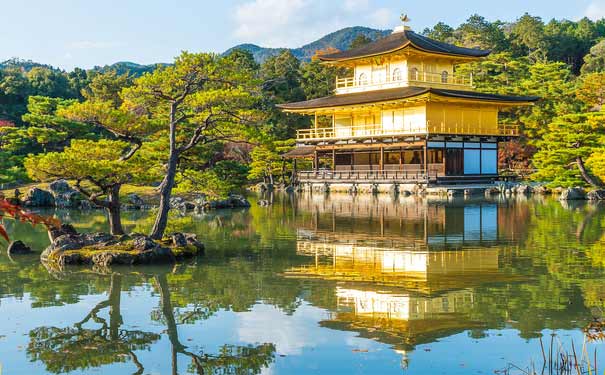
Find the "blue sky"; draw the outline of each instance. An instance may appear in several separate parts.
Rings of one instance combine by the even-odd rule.
[[[17,57],[46,63],[69,70],[76,66],[88,68],[120,61],[130,61],[141,63],[168,62],[182,50],[221,52],[234,45],[246,42],[273,47],[298,47],[342,27],[360,25],[381,28],[391,28],[397,25],[399,14],[404,11],[412,18],[411,26],[418,31],[441,20],[455,27],[473,13],[478,13],[491,20],[513,21],[525,12],[539,16],[546,20],[553,18],[577,19],[586,16],[595,19],[605,16],[605,0],[457,0],[408,1],[386,0],[108,0],[0,0],[0,25],[0,60]]]

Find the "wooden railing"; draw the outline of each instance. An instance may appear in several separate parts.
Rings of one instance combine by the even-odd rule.
[[[314,128],[297,130],[297,140],[316,140],[339,139],[366,138],[401,135],[422,135],[431,134],[466,135],[505,136],[519,136],[519,126],[516,124],[499,124],[497,129],[487,129],[470,125],[447,125],[444,123],[434,124],[428,121],[426,127],[405,127],[401,129],[384,128],[381,124],[369,125],[360,125],[344,127],[328,128]]]
[[[320,180],[331,181],[344,181],[348,180],[363,181],[382,181],[386,180],[393,181],[426,181],[430,179],[435,179],[443,174],[442,170],[430,167],[427,174],[421,168],[414,170],[336,170],[322,169],[315,171],[296,171],[298,181]]]
[[[438,73],[418,71],[409,71],[407,77],[403,76],[395,79],[389,75],[381,79],[361,79],[354,77],[336,78],[336,93],[343,93],[376,90],[400,87],[412,85],[418,85],[423,86],[428,83],[431,86],[446,88],[467,89],[473,88],[473,79],[472,75],[467,76],[453,75],[449,74],[445,75]]]

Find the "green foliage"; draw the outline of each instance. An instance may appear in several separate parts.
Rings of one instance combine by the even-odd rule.
[[[300,69],[301,74],[300,79],[300,84],[306,98],[307,99],[312,99],[332,95],[335,89],[335,82],[337,77],[343,77],[348,75],[349,73],[348,69],[336,67],[331,65],[322,64],[319,60],[314,60],[310,62],[303,64]]]
[[[291,171],[291,165],[284,160],[281,155],[295,147],[295,139],[288,139],[290,140],[269,142],[260,145],[254,148],[251,153],[252,162],[250,164],[250,171],[248,175],[249,179],[254,181],[263,180],[271,183],[275,183],[275,175],[281,176],[282,181],[285,182],[287,172]]]
[[[261,67],[260,74],[263,81],[263,94],[265,98],[263,109],[268,112],[269,117],[266,122],[267,132],[279,138],[283,138],[292,137],[295,133],[296,129],[307,127],[310,123],[307,117],[295,114],[286,114],[276,108],[274,104],[293,102],[305,100],[305,91],[302,86],[301,62],[288,51],[279,55],[268,59]],[[314,91],[307,87],[308,92]]]
[[[583,75],[576,90],[576,94],[577,98],[590,107],[600,110],[605,102],[605,72],[601,72],[597,73],[591,73]]]
[[[178,174],[176,179],[177,187],[175,191],[181,193],[201,193],[213,198],[224,198],[233,193],[242,192],[246,183],[246,178],[249,169],[247,166],[235,161],[229,160],[223,160],[218,162],[212,167],[205,170],[186,169]]]
[[[548,130],[543,138],[538,144],[538,151],[534,156],[534,164],[538,170],[533,176],[535,180],[548,182],[553,186],[571,187],[576,186],[583,186],[588,183],[581,173],[579,163],[598,154],[602,154],[602,144],[605,134],[605,113],[599,112],[567,115],[557,118],[548,126]],[[599,158],[593,159],[592,166],[598,166]]]
[[[529,140],[531,145],[537,142],[545,135],[548,125],[555,117],[578,112],[582,108],[581,104],[575,96],[575,85],[574,78],[568,66],[561,62],[541,62],[529,66],[529,76],[519,82],[518,93],[528,95],[532,95],[540,97],[540,101],[530,108],[523,111],[520,116],[520,120],[524,125],[524,134]]]
[[[87,181],[95,185],[106,185],[130,183],[135,184],[143,184],[158,180],[160,173],[158,165],[149,161],[144,149],[127,160],[122,159],[130,146],[127,142],[103,139],[97,141],[73,139],[69,147],[64,148],[63,152],[51,152],[43,154],[29,156],[25,161],[25,166],[30,177],[35,180],[42,181],[53,180],[59,178],[70,179],[78,181]],[[105,193],[103,190],[98,193]]]
[[[594,175],[601,181],[605,181],[605,146],[595,148],[590,156],[586,159],[586,164],[592,173]],[[601,140],[601,145],[605,145],[605,136]],[[605,256],[603,259],[605,260]]]
[[[453,40],[454,36],[454,28],[442,22],[438,22],[436,25],[431,28],[425,28],[422,34],[427,36],[432,39],[447,43]]]
[[[585,55],[583,59],[584,63],[581,69],[582,74],[601,72],[605,71],[605,40],[601,40],[601,41],[591,47],[589,53]]]
[[[120,95],[122,89],[131,85],[132,83],[132,78],[126,74],[120,75],[119,76],[115,70],[111,70],[94,75],[90,82],[81,92],[82,96],[89,101],[111,102],[117,108],[122,102]]]
[[[348,49],[352,49],[361,47],[366,45],[373,41],[372,40],[372,39],[363,34],[359,34],[352,40],[348,48]]]

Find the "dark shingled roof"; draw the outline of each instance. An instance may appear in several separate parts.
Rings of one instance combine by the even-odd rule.
[[[345,51],[318,56],[321,61],[333,61],[346,60],[369,56],[373,56],[396,51],[410,45],[420,50],[435,53],[449,55],[471,57],[483,57],[489,55],[491,51],[461,47],[433,40],[409,30],[406,30],[401,32],[397,32],[363,46]]]
[[[385,101],[390,101],[404,99],[429,93],[441,96],[464,99],[486,101],[492,101],[518,103],[532,102],[537,101],[540,97],[530,96],[511,96],[481,93],[472,91],[466,91],[442,89],[419,87],[412,86],[407,87],[373,91],[336,95],[330,96],[298,102],[277,105],[280,108],[286,110],[304,110],[318,108],[334,107],[361,104],[366,104]]]
[[[303,158],[308,157],[314,155],[315,147],[316,146],[299,146],[287,152],[282,155],[283,158]]]

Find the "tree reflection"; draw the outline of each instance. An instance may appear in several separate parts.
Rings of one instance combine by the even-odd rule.
[[[218,354],[213,355],[205,354],[197,354],[191,351],[180,342],[175,315],[175,310],[172,305],[169,285],[165,274],[154,275],[155,284],[160,293],[160,307],[162,314],[162,318],[167,328],[167,334],[171,344],[171,352],[172,374],[178,374],[178,366],[177,355],[181,354],[192,358],[188,371],[199,374],[258,374],[274,360],[275,348],[274,344],[264,344],[253,346],[223,345]],[[207,319],[206,313],[198,316]],[[193,318],[189,315],[188,319]]]
[[[46,366],[47,372],[60,373],[100,366],[118,362],[125,363],[130,359],[137,368],[135,374],[142,374],[144,370],[134,351],[146,349],[161,337],[158,334],[136,330],[127,330],[121,329],[123,322],[120,309],[122,276],[116,273],[112,273],[108,298],[98,304],[80,321],[70,327],[61,328],[50,326],[39,327],[29,332],[30,341],[27,351],[28,355],[32,361],[42,361]],[[99,313],[108,308],[108,319],[101,317]],[[96,328],[84,328],[89,325],[96,325]]]

